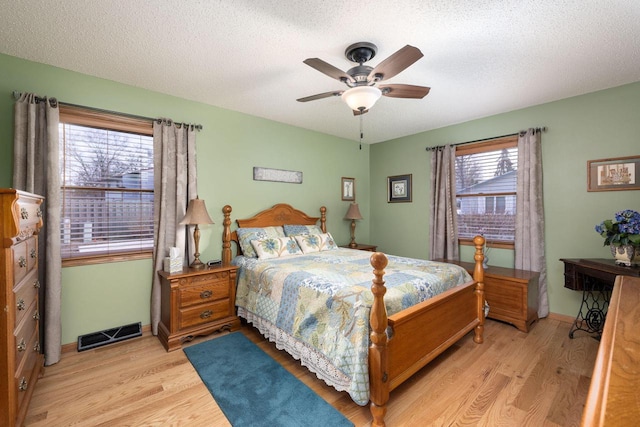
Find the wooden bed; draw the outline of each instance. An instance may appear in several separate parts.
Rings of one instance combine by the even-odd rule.
[[[484,238],[478,236],[474,239],[475,249],[474,281],[456,287],[388,317],[384,301],[386,289],[383,277],[388,260],[384,253],[376,252],[370,258],[373,274],[371,290],[374,296],[370,314],[369,380],[370,384],[370,408],[373,426],[383,426],[390,392],[473,329],[475,343],[483,343],[484,317],[484,292],[482,263]],[[320,217],[311,217],[287,204],[278,204],[250,218],[236,220],[238,227],[257,227],[282,226],[287,224],[316,225],[320,220],[320,228],[326,233],[326,207],[320,207]],[[222,260],[225,264],[231,262],[232,256],[231,242],[235,242],[239,252],[237,233],[231,230],[231,205],[223,208],[224,220]]]

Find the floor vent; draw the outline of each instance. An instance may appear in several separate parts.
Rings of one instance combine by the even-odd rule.
[[[110,344],[132,338],[137,337],[142,335],[141,326],[141,322],[139,322],[110,329],[83,335],[78,337],[78,351],[82,351]]]

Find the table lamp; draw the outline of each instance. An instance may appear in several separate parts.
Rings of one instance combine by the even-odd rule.
[[[194,234],[193,234],[195,245],[194,261],[190,264],[190,268],[199,269],[203,269],[206,265],[200,261],[199,244],[200,237],[199,224],[212,224],[214,223],[210,217],[206,209],[205,201],[198,198],[190,200],[185,217],[182,220],[179,224],[184,225],[195,225]]]
[[[356,224],[355,220],[359,220],[363,218],[359,210],[358,203],[352,202],[349,206],[348,210],[344,218],[351,220],[351,241],[349,245],[350,248],[356,248],[357,244],[355,241],[355,232]]]

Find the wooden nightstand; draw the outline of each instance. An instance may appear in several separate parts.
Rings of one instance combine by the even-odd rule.
[[[351,248],[348,244],[346,245],[340,246],[340,247],[360,250],[374,252],[376,252],[377,247],[376,245],[362,244],[357,244],[356,248]]]
[[[485,298],[490,307],[488,317],[494,319],[511,323],[523,332],[528,332],[531,324],[538,319],[538,283],[539,273],[529,271],[491,266],[484,271]],[[441,262],[447,262],[459,265],[473,275],[474,263],[457,261],[435,260]]]
[[[236,314],[235,305],[236,275],[237,267],[230,265],[220,265],[199,270],[184,268],[182,272],[170,274],[163,271],[157,272],[161,278],[161,318],[158,328],[158,338],[169,352],[180,348],[183,342],[192,340],[195,336],[204,335],[225,329],[232,330],[240,329],[240,321]]]

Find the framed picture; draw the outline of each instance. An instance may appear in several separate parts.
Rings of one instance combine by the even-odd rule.
[[[341,182],[341,193],[343,201],[355,201],[355,178],[342,177]]]
[[[403,202],[412,202],[412,177],[411,173],[406,175],[390,176],[388,178],[388,203]]]
[[[588,188],[588,192],[597,191],[636,190],[640,190],[640,156],[625,157],[593,160],[587,162]]]

